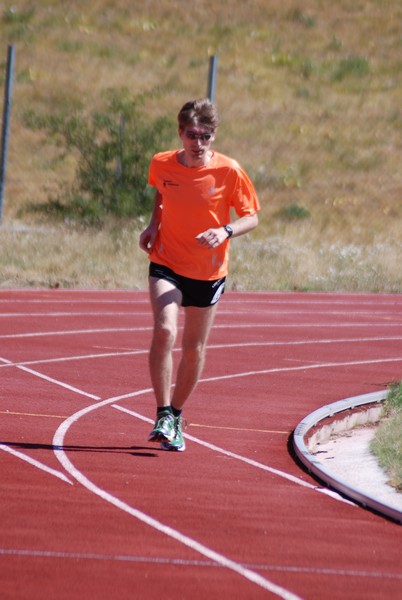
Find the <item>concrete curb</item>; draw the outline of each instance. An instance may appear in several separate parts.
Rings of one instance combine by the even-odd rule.
[[[387,397],[388,391],[383,391],[347,398],[323,407],[306,416],[295,429],[293,437],[293,444],[296,454],[302,463],[306,466],[308,470],[334,489],[364,506],[372,509],[402,524],[402,511],[375,498],[344,480],[337,477],[311,454],[308,447],[314,446],[322,440],[327,439],[334,433],[347,430],[353,427],[378,420],[381,409],[381,402]],[[352,411],[336,420],[334,416],[347,411]],[[373,405],[362,410],[367,405]],[[325,419],[328,423],[322,423]]]

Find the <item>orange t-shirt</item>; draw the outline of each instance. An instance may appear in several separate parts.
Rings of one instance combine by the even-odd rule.
[[[158,189],[162,197],[162,206],[160,228],[153,248],[149,256],[151,261],[168,267],[177,274],[200,280],[215,280],[228,275],[229,239],[213,250],[199,246],[196,236],[207,229],[220,227],[230,222],[230,210],[232,206],[239,217],[254,215],[260,208],[253,184],[237,162],[215,151],[208,164],[199,168],[190,168],[181,164],[178,159],[178,150],[157,153],[150,163],[149,184]]]

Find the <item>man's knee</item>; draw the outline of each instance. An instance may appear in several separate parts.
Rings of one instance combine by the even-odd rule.
[[[162,351],[168,351],[172,349],[174,345],[177,333],[176,328],[165,324],[161,325],[156,324],[153,334],[152,346],[157,350]]]
[[[188,342],[183,344],[182,349],[182,353],[185,360],[190,361],[195,363],[203,361],[205,354],[206,349],[206,345],[200,341],[195,341],[191,343]]]

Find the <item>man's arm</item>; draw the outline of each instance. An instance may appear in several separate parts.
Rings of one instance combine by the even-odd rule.
[[[154,200],[154,205],[151,217],[150,222],[146,229],[140,234],[139,243],[140,248],[149,254],[151,252],[157,235],[161,219],[162,205],[162,197],[158,190],[156,190]]]
[[[228,234],[224,227],[215,228],[209,229],[197,235],[196,238],[199,244],[211,248],[215,248],[225,241],[228,237]],[[232,237],[237,237],[245,234],[256,228],[258,224],[258,213],[241,217],[231,223],[228,223],[231,227],[233,231]]]

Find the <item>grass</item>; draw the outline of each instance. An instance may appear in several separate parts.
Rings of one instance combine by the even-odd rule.
[[[384,403],[383,416],[379,426],[376,431],[376,435],[371,444],[371,448],[373,452],[377,457],[381,466],[385,469],[389,477],[389,483],[402,493],[402,438],[401,434],[402,428],[402,382],[398,382],[393,384]]]
[[[402,292],[400,225],[402,220],[400,150],[402,127],[402,39],[398,25],[402,17],[402,6],[398,0],[321,1],[254,0],[246,5],[238,0],[221,3],[150,0],[146,3],[132,3],[127,0],[59,3],[18,0],[0,8],[1,39],[16,46],[16,62],[3,224],[0,230],[0,286],[55,285],[81,287],[144,287],[144,261],[136,247],[138,233],[143,225],[140,220],[108,222],[99,231],[27,212],[27,206],[64,195],[75,179],[77,157],[73,154],[63,155],[41,132],[28,128],[23,118],[29,109],[44,114],[81,110],[89,113],[101,105],[108,90],[126,88],[131,94],[146,93],[148,115],[173,117],[185,100],[206,94],[209,56],[215,52],[219,57],[216,97],[222,120],[215,148],[236,158],[254,179],[262,205],[260,227],[250,236],[234,241],[231,284],[235,289],[298,289]],[[4,74],[6,46],[0,61],[0,83]]]
[[[2,252],[0,256],[1,287],[9,288],[30,286],[35,287],[63,288],[110,289],[120,288],[145,289],[147,284],[147,261],[137,242],[137,233],[131,225],[123,228],[111,225],[106,229],[87,229],[83,231],[78,227],[63,227],[63,235],[60,239],[60,228],[46,226],[3,229],[1,237],[2,241]]]

